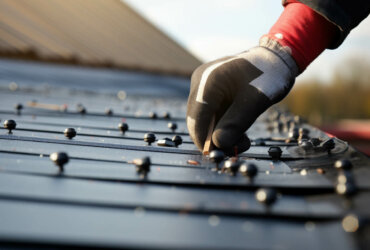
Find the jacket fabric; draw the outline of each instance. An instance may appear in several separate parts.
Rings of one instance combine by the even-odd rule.
[[[339,30],[337,38],[334,41],[329,47],[329,49],[334,49],[338,47],[344,40],[353,28],[354,28],[364,19],[369,15],[370,11],[370,0],[297,0],[300,2],[308,6],[315,11],[337,26]],[[295,2],[297,1],[283,0],[283,6],[291,2]]]

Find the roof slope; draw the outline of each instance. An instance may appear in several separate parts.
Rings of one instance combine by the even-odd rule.
[[[1,0],[0,5],[0,53],[4,56],[17,56],[25,58],[62,62],[103,66],[109,66],[156,72],[188,75],[195,67],[199,65],[200,61],[138,14],[126,4],[118,0],[94,0],[90,1],[78,0]]]

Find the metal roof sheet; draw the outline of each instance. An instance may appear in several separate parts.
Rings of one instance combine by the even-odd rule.
[[[225,170],[225,166],[222,162],[218,171],[208,157],[201,154],[189,138],[185,122],[187,83],[183,78],[106,69],[92,69],[5,60],[0,60],[0,118],[2,123],[12,118],[18,124],[11,134],[4,128],[0,129],[0,248],[5,249],[78,247],[150,249],[369,249],[370,162],[368,158],[343,141],[333,138],[285,112],[269,110],[247,131],[252,143],[251,149],[239,155],[238,161],[256,165],[257,175],[253,178],[244,177],[240,168],[233,174]],[[321,143],[308,147],[293,140],[288,142],[289,134],[285,127],[293,120],[296,128],[305,128],[309,140]],[[158,140],[178,134],[184,142],[176,147],[165,147],[158,145]],[[62,171],[50,159],[51,154],[64,151],[69,158]],[[150,171],[145,175],[137,171],[134,161],[149,156],[151,161]],[[356,188],[358,193],[347,192],[347,196],[339,195],[336,190],[340,182]],[[258,193],[261,188],[272,190],[271,195],[277,199],[268,205]],[[354,168],[338,170],[334,165],[337,159],[350,161]],[[273,146],[282,148],[282,157],[272,159],[268,149]],[[149,146],[143,139],[146,132],[153,132],[157,139]],[[63,134],[64,128],[75,128],[76,136],[70,139]],[[116,126],[123,122],[128,124],[128,130],[123,134]],[[169,122],[177,123],[177,131],[171,131],[167,126]],[[331,147],[323,147],[326,141],[332,141]],[[117,91],[126,91],[124,95],[117,95]]]

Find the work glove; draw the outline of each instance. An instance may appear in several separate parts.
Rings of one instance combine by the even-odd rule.
[[[202,151],[209,131],[213,129],[212,140],[213,145],[227,153],[231,154],[236,151],[240,153],[250,148],[250,141],[244,133],[267,108],[283,99],[291,89],[298,74],[298,68],[291,55],[290,48],[282,46],[274,40],[264,37],[258,46],[234,56],[225,57],[199,66],[192,74],[190,92],[187,105],[187,125],[189,133],[197,147]],[[214,128],[209,126],[215,118]]]

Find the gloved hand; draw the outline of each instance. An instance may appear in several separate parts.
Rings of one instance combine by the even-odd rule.
[[[233,152],[236,145],[238,152],[242,152],[250,148],[250,141],[244,133],[253,123],[259,115],[272,105],[281,100],[286,96],[294,84],[295,78],[298,74],[298,68],[290,53],[290,49],[282,46],[274,40],[265,37],[260,40],[260,46],[251,49],[238,55],[222,58],[212,62],[201,65],[194,72],[192,76],[190,93],[187,106],[187,124],[189,133],[198,148],[202,151],[209,129],[211,121],[215,115],[215,127],[212,136],[212,143],[227,153]]]

